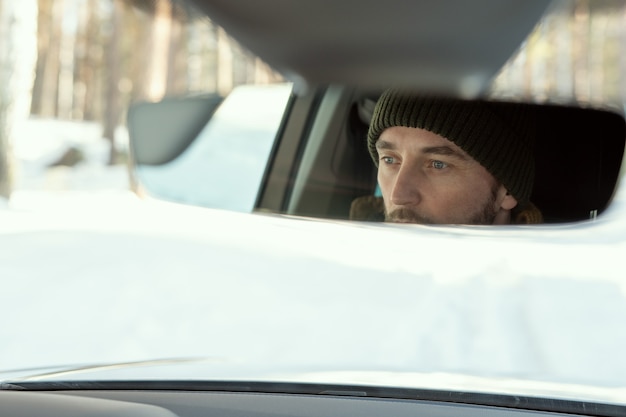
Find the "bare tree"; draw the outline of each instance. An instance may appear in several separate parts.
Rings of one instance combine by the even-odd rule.
[[[186,92],[187,88],[187,72],[188,50],[186,46],[187,40],[186,32],[184,31],[185,17],[179,14],[176,18],[171,20],[170,40],[168,50],[168,64],[166,82],[167,85],[166,90],[167,94],[179,95]]]
[[[0,142],[0,195],[9,198],[13,187],[13,166],[12,149],[13,129],[16,123],[28,117],[32,92],[33,74],[36,58],[37,0],[25,0],[21,2],[0,2],[0,87]]]
[[[233,51],[230,39],[226,33],[222,28],[217,28],[217,68],[216,72],[217,88],[218,93],[224,96],[228,94],[233,89]]]
[[[101,84],[99,76],[103,69],[103,51],[101,31],[103,24],[102,19],[98,12],[96,2],[86,1],[87,11],[86,36],[85,55],[81,61],[79,78],[84,84],[84,96],[82,113],[83,115],[83,120],[98,120],[100,108],[98,99],[99,87]]]
[[[46,71],[46,60],[48,52],[50,38],[48,29],[52,20],[52,14],[53,0],[38,0],[38,13],[37,18],[38,22],[37,29],[37,53],[36,74],[33,87],[31,105],[31,114],[37,115],[42,114],[44,89],[44,74]]]
[[[124,10],[120,0],[114,0],[111,16],[111,23],[108,44],[106,50],[106,57],[105,61],[107,73],[106,78],[106,88],[103,124],[103,137],[109,141],[110,145],[109,164],[114,165],[117,161],[117,152],[115,142],[115,132],[120,121],[120,117],[122,112],[119,84],[121,79],[120,44],[120,33],[123,26],[122,20]]]
[[[154,19],[152,25],[150,48],[150,61],[148,65],[147,84],[147,96],[149,100],[156,101],[162,99],[165,94],[167,86],[170,40],[172,28],[172,6],[169,0],[156,0],[155,4]]]
[[[33,88],[31,111],[32,114],[48,117],[55,117],[57,113],[57,104],[60,61],[60,41],[62,33],[62,23],[64,4],[63,0],[39,0],[39,11],[37,17],[38,28],[37,33],[37,61],[35,82]]]

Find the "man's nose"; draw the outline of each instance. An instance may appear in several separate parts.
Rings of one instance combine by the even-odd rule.
[[[419,170],[407,165],[400,166],[400,168],[395,178],[391,194],[391,202],[395,205],[416,205],[421,201],[420,184],[421,180]]]

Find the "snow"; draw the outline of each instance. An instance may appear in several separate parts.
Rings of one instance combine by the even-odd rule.
[[[106,363],[174,357],[214,357],[218,363],[264,364],[278,373],[292,370],[314,372],[371,372],[374,379],[392,372],[460,373],[465,375],[596,386],[624,391],[626,387],[626,289],[622,256],[626,251],[626,223],[617,209],[595,222],[577,226],[502,229],[497,235],[484,228],[435,227],[380,225],[298,219],[188,207],[141,198],[130,192],[124,166],[107,167],[103,163],[107,151],[94,125],[30,119],[17,138],[16,151],[20,164],[17,190],[11,200],[0,205],[0,302],[4,317],[0,329],[0,369],[71,364]],[[44,169],[69,145],[81,147],[89,158],[77,167]],[[617,206],[625,201],[621,192]]]
[[[116,190],[128,189],[128,173],[125,165],[106,166],[110,148],[109,142],[101,136],[102,128],[98,122],[77,122],[32,118],[15,126],[14,153],[18,163],[15,188],[18,196],[23,191],[65,191],[86,190],[90,191],[115,189]],[[76,148],[84,154],[85,161],[73,167],[59,166],[50,168],[69,148]],[[127,151],[128,135],[124,127],[119,127],[116,133],[116,148],[120,151]]]

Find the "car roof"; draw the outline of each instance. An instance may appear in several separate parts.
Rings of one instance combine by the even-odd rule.
[[[390,81],[410,86],[469,96],[478,94],[488,86],[491,79],[522,43],[537,23],[549,4],[544,0],[533,0],[521,2],[514,0],[440,0],[418,1],[394,0],[378,1],[366,0],[315,0],[307,1],[269,0],[261,2],[253,0],[192,0],[198,7],[239,42],[289,79],[304,85],[346,84],[369,88],[378,88]]]

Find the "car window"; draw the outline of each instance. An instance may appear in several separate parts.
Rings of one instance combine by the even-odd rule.
[[[207,124],[184,153],[169,163],[157,166],[145,165],[138,165],[136,169],[140,183],[155,197],[180,202],[214,208],[248,212],[253,210],[266,166],[293,87],[290,83],[269,85],[245,85],[236,87],[225,99],[212,116]]]

